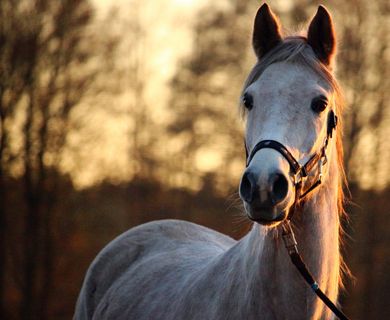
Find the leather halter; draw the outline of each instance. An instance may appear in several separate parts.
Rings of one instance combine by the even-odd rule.
[[[305,164],[301,166],[289,150],[284,145],[277,141],[273,140],[261,140],[256,144],[249,155],[245,141],[246,159],[246,166],[248,167],[256,153],[262,149],[269,148],[277,151],[288,161],[290,168],[290,172],[292,176],[295,189],[295,200],[288,214],[288,219],[291,220],[296,208],[302,199],[319,186],[322,182],[322,168],[327,162],[326,150],[330,139],[332,138],[333,132],[336,128],[338,119],[333,110],[328,111],[327,128],[327,135],[321,149],[317,152],[310,156],[309,160]],[[305,189],[303,189],[304,185],[304,182],[316,164],[318,164],[318,172],[314,183]]]
[[[302,167],[299,163],[285,146],[279,142],[274,140],[263,140],[257,143],[249,155],[245,142],[246,158],[246,166],[248,167],[251,161],[257,152],[262,149],[267,148],[276,150],[286,159],[290,166],[290,172],[293,176],[295,191],[295,200],[288,213],[287,219],[282,225],[282,235],[284,243],[291,260],[301,275],[314,292],[335,315],[341,320],[350,320],[326,295],[321,289],[308,269],[301,256],[298,251],[298,246],[290,222],[297,207],[302,199],[322,183],[322,169],[327,161],[326,151],[329,142],[337,125],[337,117],[332,109],[328,112],[327,127],[327,135],[321,149],[312,155]],[[303,184],[309,173],[313,168],[318,163],[318,172],[316,180],[312,185],[308,187],[303,192]]]

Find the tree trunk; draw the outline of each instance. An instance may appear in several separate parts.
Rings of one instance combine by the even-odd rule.
[[[36,283],[39,245],[39,194],[35,191],[34,172],[31,161],[32,155],[32,138],[31,134],[34,114],[34,101],[33,89],[31,89],[30,96],[30,100],[27,113],[26,123],[24,128],[25,146],[25,157],[24,188],[24,192],[26,207],[26,211],[24,237],[24,275],[23,290],[22,294],[21,311],[21,319],[35,319]]]
[[[50,193],[50,200],[47,196],[47,200],[45,203],[45,208],[43,211],[43,233],[41,241],[43,245],[42,252],[43,250],[42,273],[42,283],[39,301],[38,319],[43,320],[49,319],[49,313],[50,299],[53,287],[54,265],[55,256],[54,255],[54,245],[55,241],[52,229],[53,226],[52,219],[55,200],[51,197],[55,197],[55,191]]]
[[[4,121],[5,119],[3,110],[2,105],[0,105],[0,130],[1,130],[0,137],[0,319],[6,319],[5,310],[5,281],[6,259],[6,224],[7,224],[5,208],[5,198],[4,167],[3,169],[4,161],[4,152],[6,140],[4,125]],[[2,99],[2,95],[0,92],[0,104]]]

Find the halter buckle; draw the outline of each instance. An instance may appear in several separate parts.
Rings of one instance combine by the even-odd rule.
[[[294,253],[298,253],[297,244],[297,240],[296,242],[295,236],[292,229],[291,224],[289,220],[288,220],[284,222],[282,226],[282,237],[286,248],[289,254]]]
[[[300,167],[300,168],[297,173],[293,174],[292,174],[294,185],[297,185],[302,183],[306,180],[307,176],[307,174],[304,168],[305,167]]]
[[[324,155],[320,158],[319,163],[319,173],[318,180],[321,184],[322,181],[323,175],[323,168],[325,164],[326,164],[328,160],[326,155],[324,152]]]

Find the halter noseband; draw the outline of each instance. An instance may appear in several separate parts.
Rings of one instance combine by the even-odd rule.
[[[321,149],[317,152],[313,154],[305,164],[301,166],[288,149],[284,145],[277,141],[273,140],[261,140],[256,144],[249,155],[246,144],[245,142],[246,158],[246,166],[248,167],[256,153],[262,149],[269,148],[277,151],[286,159],[289,164],[291,173],[293,177],[293,181],[295,189],[295,200],[288,214],[288,219],[291,220],[297,206],[302,199],[319,186],[322,182],[322,169],[327,161],[326,150],[329,142],[337,125],[337,119],[338,119],[333,110],[328,111],[327,128],[327,136]],[[318,164],[318,171],[317,178],[313,184],[305,190],[303,190],[303,182],[308,176],[309,172],[313,169],[316,164]]]

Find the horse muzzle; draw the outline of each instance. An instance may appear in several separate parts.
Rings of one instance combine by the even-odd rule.
[[[280,171],[276,170],[270,174],[257,174],[248,167],[241,180],[239,191],[240,196],[243,201],[246,212],[249,218],[254,221],[264,225],[272,225],[285,220],[288,214],[286,214],[289,201],[289,191],[291,187],[288,178]]]

